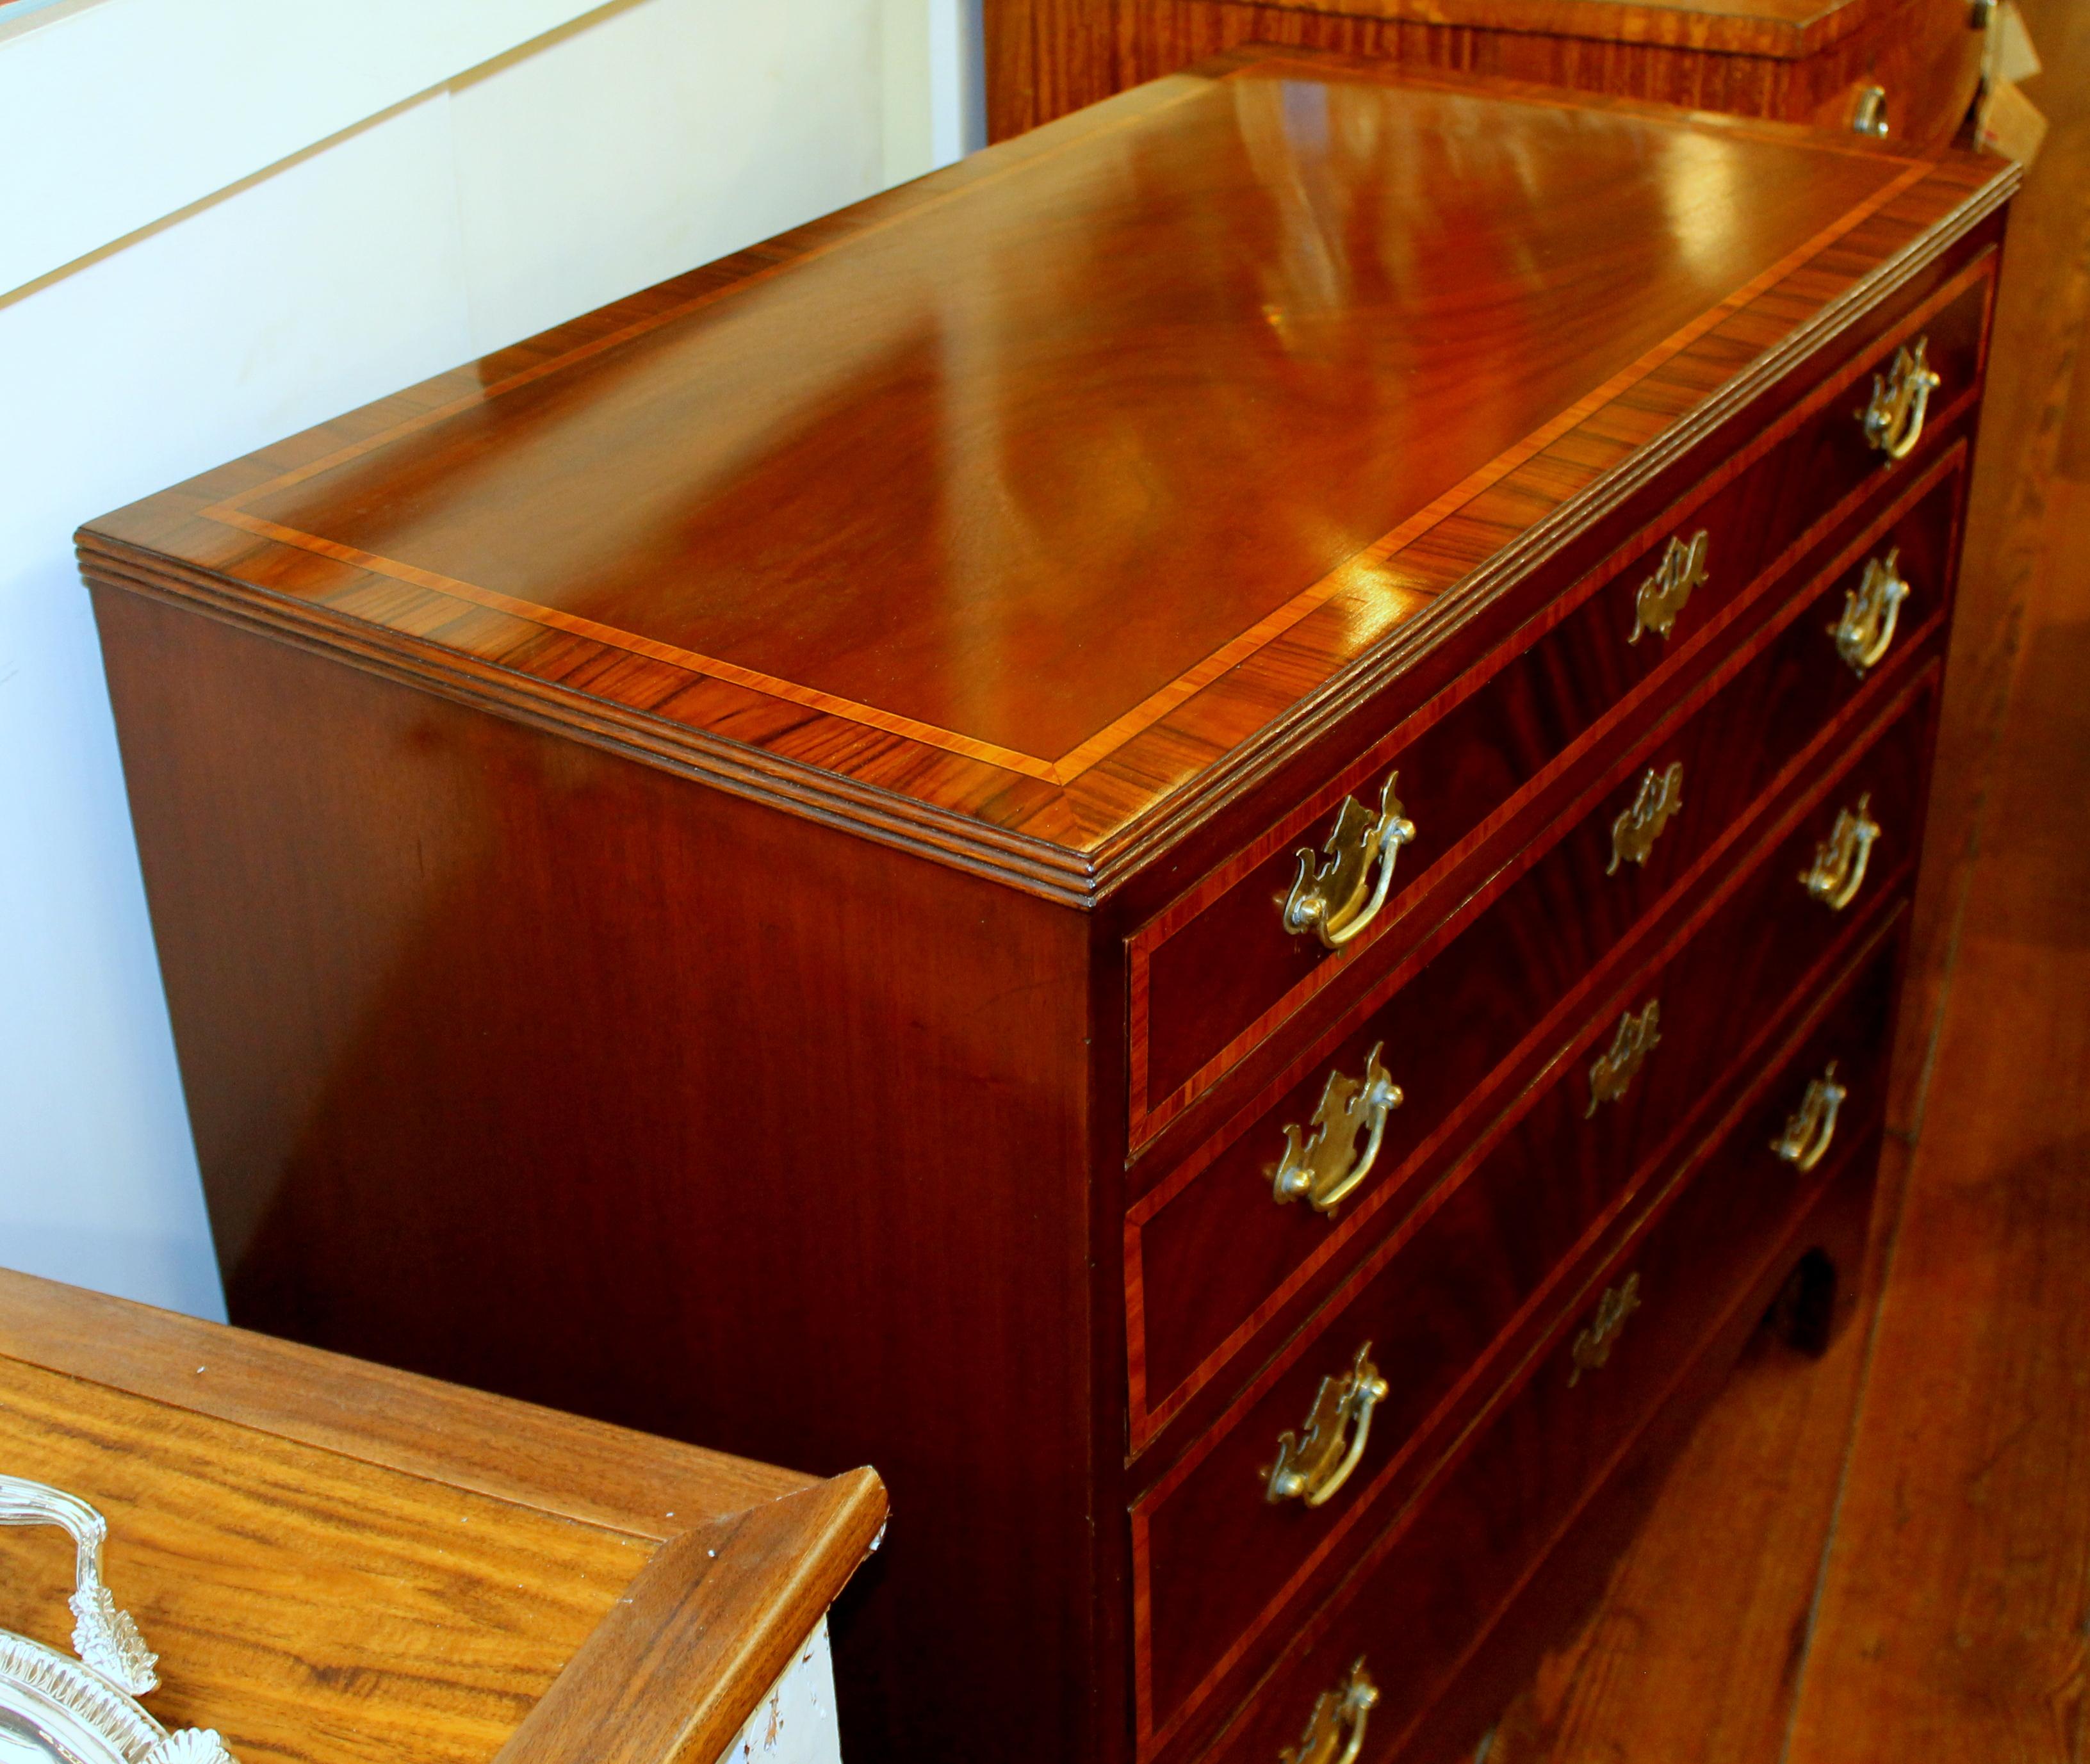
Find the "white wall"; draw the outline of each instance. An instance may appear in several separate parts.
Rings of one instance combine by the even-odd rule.
[[[308,0],[56,0],[0,28],[0,1263],[206,1314],[222,1314],[88,604],[69,552],[78,523],[279,437],[920,171],[978,139],[974,0],[630,0],[584,11],[569,0],[373,0],[350,9]],[[166,92],[183,93],[191,124],[153,108]],[[341,20],[353,19],[359,48],[342,51]]]

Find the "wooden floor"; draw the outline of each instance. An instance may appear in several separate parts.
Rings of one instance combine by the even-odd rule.
[[[1583,1631],[1546,1663],[1481,1750],[1486,1764],[2077,1764],[2090,1753],[2090,364],[2078,365],[2090,314],[2090,6],[2079,0],[2025,0],[2047,71],[2027,87],[2054,124],[2012,223],[1919,923],[1920,960],[1904,1018],[1897,1119],[1864,1320],[1817,1362],[1762,1337],[1665,1485],[1658,1504]]]

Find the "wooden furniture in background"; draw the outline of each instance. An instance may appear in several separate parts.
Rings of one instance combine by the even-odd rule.
[[[821,1481],[0,1270],[0,1466],[85,1499],[107,1519],[106,1581],[161,1655],[161,1687],[148,1702],[167,1724],[217,1729],[241,1764],[722,1764],[820,1752],[763,1749],[771,1693],[795,1667],[818,1694],[824,1614],[875,1541],[886,1513],[883,1486],[868,1469]],[[67,1648],[74,1552],[58,1533],[0,1532],[0,1627]]]
[[[2090,15],[2070,0],[2027,0],[2024,10],[2048,68],[2031,88],[2053,130],[2011,209],[1944,709],[1923,884],[1935,944],[1958,957],[1941,986],[1943,1030],[1931,1055],[1933,1012],[1905,1003],[1901,1064],[1931,1071],[1916,1145],[1890,1148],[1881,1185],[1906,1204],[1882,1209],[1886,1267],[1876,1338],[1842,1342],[1817,1375],[1765,1342],[1709,1415],[1584,1632],[1543,1664],[1495,1736],[1488,1764],[1576,1764],[1596,1758],[1694,1764],[1886,1764],[1890,1759],[2065,1756],[2071,1684],[2090,1576],[2090,1480],[2074,1473],[2090,1423],[2081,1269],[2090,1254],[2090,375],[2080,368],[2090,317]]]
[[[1374,1764],[1484,1726],[1774,1293],[1817,1336],[1866,1222],[2009,165],[1337,58],[1247,53],[1159,83],[111,515],[83,532],[168,991],[230,1302],[246,1323],[659,1431],[826,1469],[873,1458],[897,1491],[905,1530],[837,1630],[845,1719],[863,1758],[1269,1761],[1319,1720],[1333,1746],[1363,1717]]]
[[[1989,7],[1967,0],[984,0],[988,137],[1000,141],[1120,91],[1248,42],[1313,48],[1739,114],[1845,128],[1883,116],[1894,139],[1919,149],[1950,137],[1965,116],[1978,83],[1982,38],[1976,21]]]

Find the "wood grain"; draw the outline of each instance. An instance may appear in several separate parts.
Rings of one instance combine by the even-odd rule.
[[[1999,287],[1994,363],[1974,472],[1959,618],[1942,722],[1931,856],[1917,905],[1910,1008],[1903,1022],[1896,1125],[1912,1136],[1920,1130],[1952,963],[1967,919],[1983,809],[1996,775],[2004,719],[2024,643],[2033,584],[2058,528],[2054,490],[2068,437],[2082,433],[2090,402],[2081,394],[2086,320],[2090,320],[2090,208],[2081,197],[2090,174],[2090,13],[2063,0],[2028,0],[2023,10],[2049,68],[2029,86],[2053,123],[2046,148],[2030,172]]]
[[[9,1470],[84,1494],[110,1522],[110,1581],[165,1662],[166,1687],[151,1702],[163,1722],[217,1727],[242,1760],[287,1764],[322,1759],[484,1761],[497,1752],[652,1555],[651,1541],[506,1505],[491,1499],[7,1361],[0,1361]],[[41,1532],[10,1534],[1,1624],[66,1648],[72,1560],[68,1540]]]
[[[812,1486],[818,1479],[763,1463],[652,1437],[259,1334],[205,1324],[178,1314],[0,1270],[0,1354],[303,1443],[415,1476],[436,1477],[507,1502],[664,1542],[699,1521],[722,1518]]]
[[[881,1531],[887,1505],[882,1485],[873,1472],[860,1469],[676,1537],[643,1568],[564,1672],[535,1703],[499,1755],[499,1764],[557,1764],[581,1757],[600,1764],[713,1764],[725,1751],[719,1735],[738,1733],[746,1721],[746,1686],[768,1687],[781,1676],[833,1601],[832,1562],[860,1560]],[[735,1612],[757,1610],[759,1623],[725,1621]],[[662,1694],[665,1684],[687,1693]]]
[[[1594,570],[1538,611],[1499,671],[1470,669],[1136,931],[1131,940],[1133,1146],[1143,1147],[1211,1085],[1328,987],[1397,962],[1474,874],[1492,873],[1516,847],[1517,814],[1615,738],[1617,729],[1666,700],[1700,665],[1733,643],[1738,616],[1780,584],[1858,511],[1892,493],[1850,420],[1850,404],[1902,339],[1922,333],[1957,390],[1941,404],[1924,449],[1903,468],[1910,475],[1931,471],[1954,420],[1972,408],[1981,378],[1995,265],[1993,254],[1977,260],[1918,303],[1885,338],[1821,385]],[[1403,809],[1418,826],[1417,848],[1403,853],[1396,887],[1370,928],[1335,958],[1305,939],[1274,935],[1271,901],[1288,888],[1298,849],[1316,846],[1345,795],[1370,801],[1389,771],[1403,771]],[[1701,527],[1716,537],[1720,580],[1673,642],[1629,647],[1625,617],[1595,597],[1621,573],[1650,571],[1666,536]]]
[[[822,1482],[22,1276],[0,1271],[0,1441],[8,1470],[80,1493],[110,1520],[110,1582],[161,1654],[163,1685],[149,1705],[163,1723],[216,1727],[243,1760],[332,1760],[712,1764],[862,1559],[884,1517],[883,1485],[867,1469]],[[55,1533],[10,1532],[0,1625],[66,1647],[72,1551]]]
[[[1683,0],[1684,3],[1614,3],[1614,0],[989,0],[985,12],[989,138],[998,141],[1237,45],[1254,42],[1331,49],[1413,66],[1447,67],[1587,92],[1624,93],[1712,110],[1850,128],[1860,88],[1883,85],[1896,138],[1924,146],[1950,138],[1966,114],[1976,86],[1981,41],[1960,0]]]
[[[1258,1379],[1291,1378],[1390,1255],[1405,1204],[1359,1228],[1137,1461],[1129,1462],[1126,1209],[1289,1069],[1331,1056],[1395,964],[1364,950],[1131,1159],[1129,939],[1433,707],[1494,694],[1580,583],[1630,581],[1670,513],[1795,413],[1826,424],[1736,519],[1738,614],[1641,694],[1503,693],[1512,759],[1568,755],[1531,789],[1493,789],[1430,910],[1449,940],[1563,841],[1701,703],[1748,673],[1751,704],[1700,792],[1713,929],[1671,901],[1615,970],[1591,978],[1605,917],[1552,953],[1565,996],[1477,1115],[1536,1121],[1632,974],[1675,957],[1696,978],[1643,1098],[1681,1163],[1761,1164],[1774,1127],[1727,1105],[1783,1073],[1778,1026],[1825,1005],[1837,931],[1796,885],[1848,756],[1896,815],[1865,910],[1900,901],[1929,740],[1927,704],[1886,747],[1866,743],[1935,681],[1946,570],[1869,686],[1834,657],[1821,600],[1903,514],[1948,553],[2010,170],[1602,99],[1257,51],[1138,92],[151,500],[82,537],[200,1162],[235,1316],[320,1345],[823,1473],[876,1461],[903,1522],[833,1620],[845,1745],[862,1760],[1186,1758],[1389,1533],[1397,1496],[1322,1557],[1255,1567],[1278,1612],[1173,1639],[1180,1722],[1139,1732],[1133,1507]],[[1434,1466],[1548,1330],[1634,1221],[1571,1207],[1435,1377],[1413,1462]],[[1641,1418],[1623,1408],[1492,1542],[1464,1531],[1495,1593],[1435,1557],[1432,1638],[1393,1730],[1496,1647],[1496,1611]],[[1886,467],[1847,419],[1881,345],[1924,323],[1954,373],[1924,450]],[[1737,1226],[1677,1252],[1708,1270],[1778,1252],[1785,1190],[1722,1182],[1705,1206]],[[715,1657],[671,1585],[614,1619],[615,1652],[702,1669]],[[1671,1371],[1723,1332],[1709,1272],[1647,1336]],[[1783,914],[1717,898],[1735,865],[1815,915],[1783,950]],[[1872,1072],[1899,944],[1879,947],[1855,1061]],[[1806,622],[1803,665],[1752,675],[1755,633]],[[1609,1181],[1680,1162],[1636,1142],[1583,1172]],[[1056,767],[1095,740],[1107,746],[1060,781],[968,750],[981,742]],[[1455,1198],[1465,1126],[1413,1179]],[[770,1504],[838,1511],[847,1537],[866,1504],[808,1490]],[[538,1739],[553,1749],[588,1720],[551,1700]],[[1458,1499],[1516,1501],[1521,1469]],[[237,512],[320,543],[293,544],[217,518]]]
[[[1211,1755],[1232,1761],[1275,1753],[1313,1695],[1362,1650],[1370,1654],[1382,1686],[1390,1757],[1410,1757],[1406,1744],[1441,1702],[1458,1706],[1451,1727],[1486,1720],[1461,1692],[1460,1681],[1486,1650],[1483,1641],[1576,1522],[1691,1371],[1693,1344],[1725,1336],[1734,1314],[1790,1267],[1791,1236],[1817,1198],[1844,1176],[1869,1189],[1877,1151],[1878,1095],[1836,1169],[1801,1193],[1744,1175],[1765,1157],[1757,1131],[1798,1071],[1818,1068],[1826,1048],[1877,1043],[1891,1009],[1893,955],[1875,946],[1862,970],[1828,998],[1730,1107],[1735,1126],[1683,1164],[1664,1192],[1623,1233],[1583,1263],[1565,1323],[1588,1315],[1602,1287],[1632,1266],[1645,1275],[1644,1305],[1690,1321],[1624,1336],[1614,1367],[1578,1390],[1568,1383],[1568,1327],[1536,1334],[1511,1386],[1460,1435],[1456,1456],[1467,1466],[1411,1504],[1397,1524],[1358,1554],[1337,1595],[1310,1615]],[[1702,1406],[1703,1388],[1677,1412]]]
[[[2081,199],[2090,34],[2076,8],[2026,6],[2049,70],[2034,88],[2056,126],[2013,218],[1963,583],[1898,1076],[1930,1078],[1928,1108],[1907,1083],[1896,1112],[1921,1138],[1889,1154],[1898,1195],[1913,1163],[1922,1174],[1908,1201],[1912,1249],[1889,1287],[1899,1334],[1867,1395],[1865,1450],[1850,1455],[1863,1363],[1848,1340],[1832,1350],[1833,1400],[1801,1365],[1764,1341],[1673,1475],[1586,1628],[1566,1641],[1511,1706],[1494,1739],[1489,1764],[1611,1757],[1769,1764],[1775,1758],[1995,1756],[2072,1760],[2082,1749],[2075,1693],[2085,1530],[2079,1484],[2063,1470],[2081,1434],[2078,1281],[2063,1269],[2081,1225],[2071,1137],[2080,1138],[2084,993],[2075,956],[2090,913],[2084,864],[2086,756],[2080,702],[2084,562],[2079,537],[2090,458],[2069,447],[2090,413],[2080,363],[2090,215]],[[1851,1481],[1826,1597],[1817,1583],[1846,1464]],[[1731,1547],[1706,1550],[1708,1530],[1734,1525]],[[1804,1672],[1803,1728],[1786,1749]],[[1955,946],[1944,906],[1967,929]]]
[[[2006,196],[2013,174],[1995,161],[1910,160],[1765,126],[1686,118],[1617,99],[1574,113],[1533,92],[1483,129],[1479,89],[1455,77],[1252,58],[1126,99],[376,406],[93,525],[81,545],[97,579],[177,596],[483,701],[1077,901],[1268,766],[1277,743],[1340,713],[1419,643],[1493,580],[1602,514],[1645,470],[1700,435]],[[1284,263],[1289,187],[1348,216],[1340,298],[1298,265],[1268,287],[1259,261]],[[1670,187],[1742,178],[1759,194],[1723,222],[1717,252],[1692,245],[1671,222]],[[1021,504],[937,441],[946,411],[976,408],[1023,475]],[[1398,216],[1412,243],[1482,278],[1446,304],[1409,286],[1373,240]],[[1084,245],[1086,294],[983,242],[1018,236],[1043,215]],[[1513,212],[1449,194],[1509,170],[1528,134],[1559,187]],[[922,361],[846,338],[875,311],[899,342],[931,323],[975,308],[987,328]],[[1383,143],[1299,158],[1282,106],[1303,80],[1344,120],[1330,140]],[[1397,136],[1426,159],[1455,139],[1503,161],[1387,186],[1376,157]],[[1127,202],[1107,170],[1126,156],[1196,170],[1193,190]],[[765,404],[734,392],[746,359],[763,352],[802,364]],[[1284,518],[1239,527],[1246,497],[1269,508],[1269,458],[1291,461],[1294,502]],[[1153,359],[1170,394],[1156,404],[1125,393],[1124,359]],[[550,484],[591,506],[589,520],[531,528]],[[800,328],[836,340],[831,355],[779,349]],[[1521,362],[1473,396],[1476,356]],[[1522,267],[1571,257],[1584,267],[1570,284]],[[1096,595],[1132,575],[1148,587],[1137,604]],[[841,432],[881,439],[827,458]],[[1140,467],[1095,482],[1107,454]]]
[[[2084,531],[2090,483],[2062,479],[2055,484],[2028,609],[2030,634],[2010,708],[1925,1114],[1822,1590],[1818,1631],[1799,1691],[1791,1758],[1859,1764],[1920,1753],[2063,1761],[2083,1755],[2085,1623],[2090,1620],[2090,1486],[2082,1456],[2090,1431],[2090,1311],[2080,1300],[2090,1234],[2090,821],[2083,807],[2090,747],[2081,684],[2090,646]]]

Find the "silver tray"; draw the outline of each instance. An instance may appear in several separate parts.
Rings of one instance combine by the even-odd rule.
[[[10,1630],[0,1629],[0,1764],[234,1764],[220,1736],[208,1729],[169,1732],[135,1700],[157,1687],[156,1661],[131,1618],[115,1604],[102,1579],[101,1558],[107,1528],[100,1513],[83,1500],[46,1485],[0,1474],[0,1525],[53,1524],[70,1534],[76,1549],[75,1589],[70,1601],[77,1659]]]

